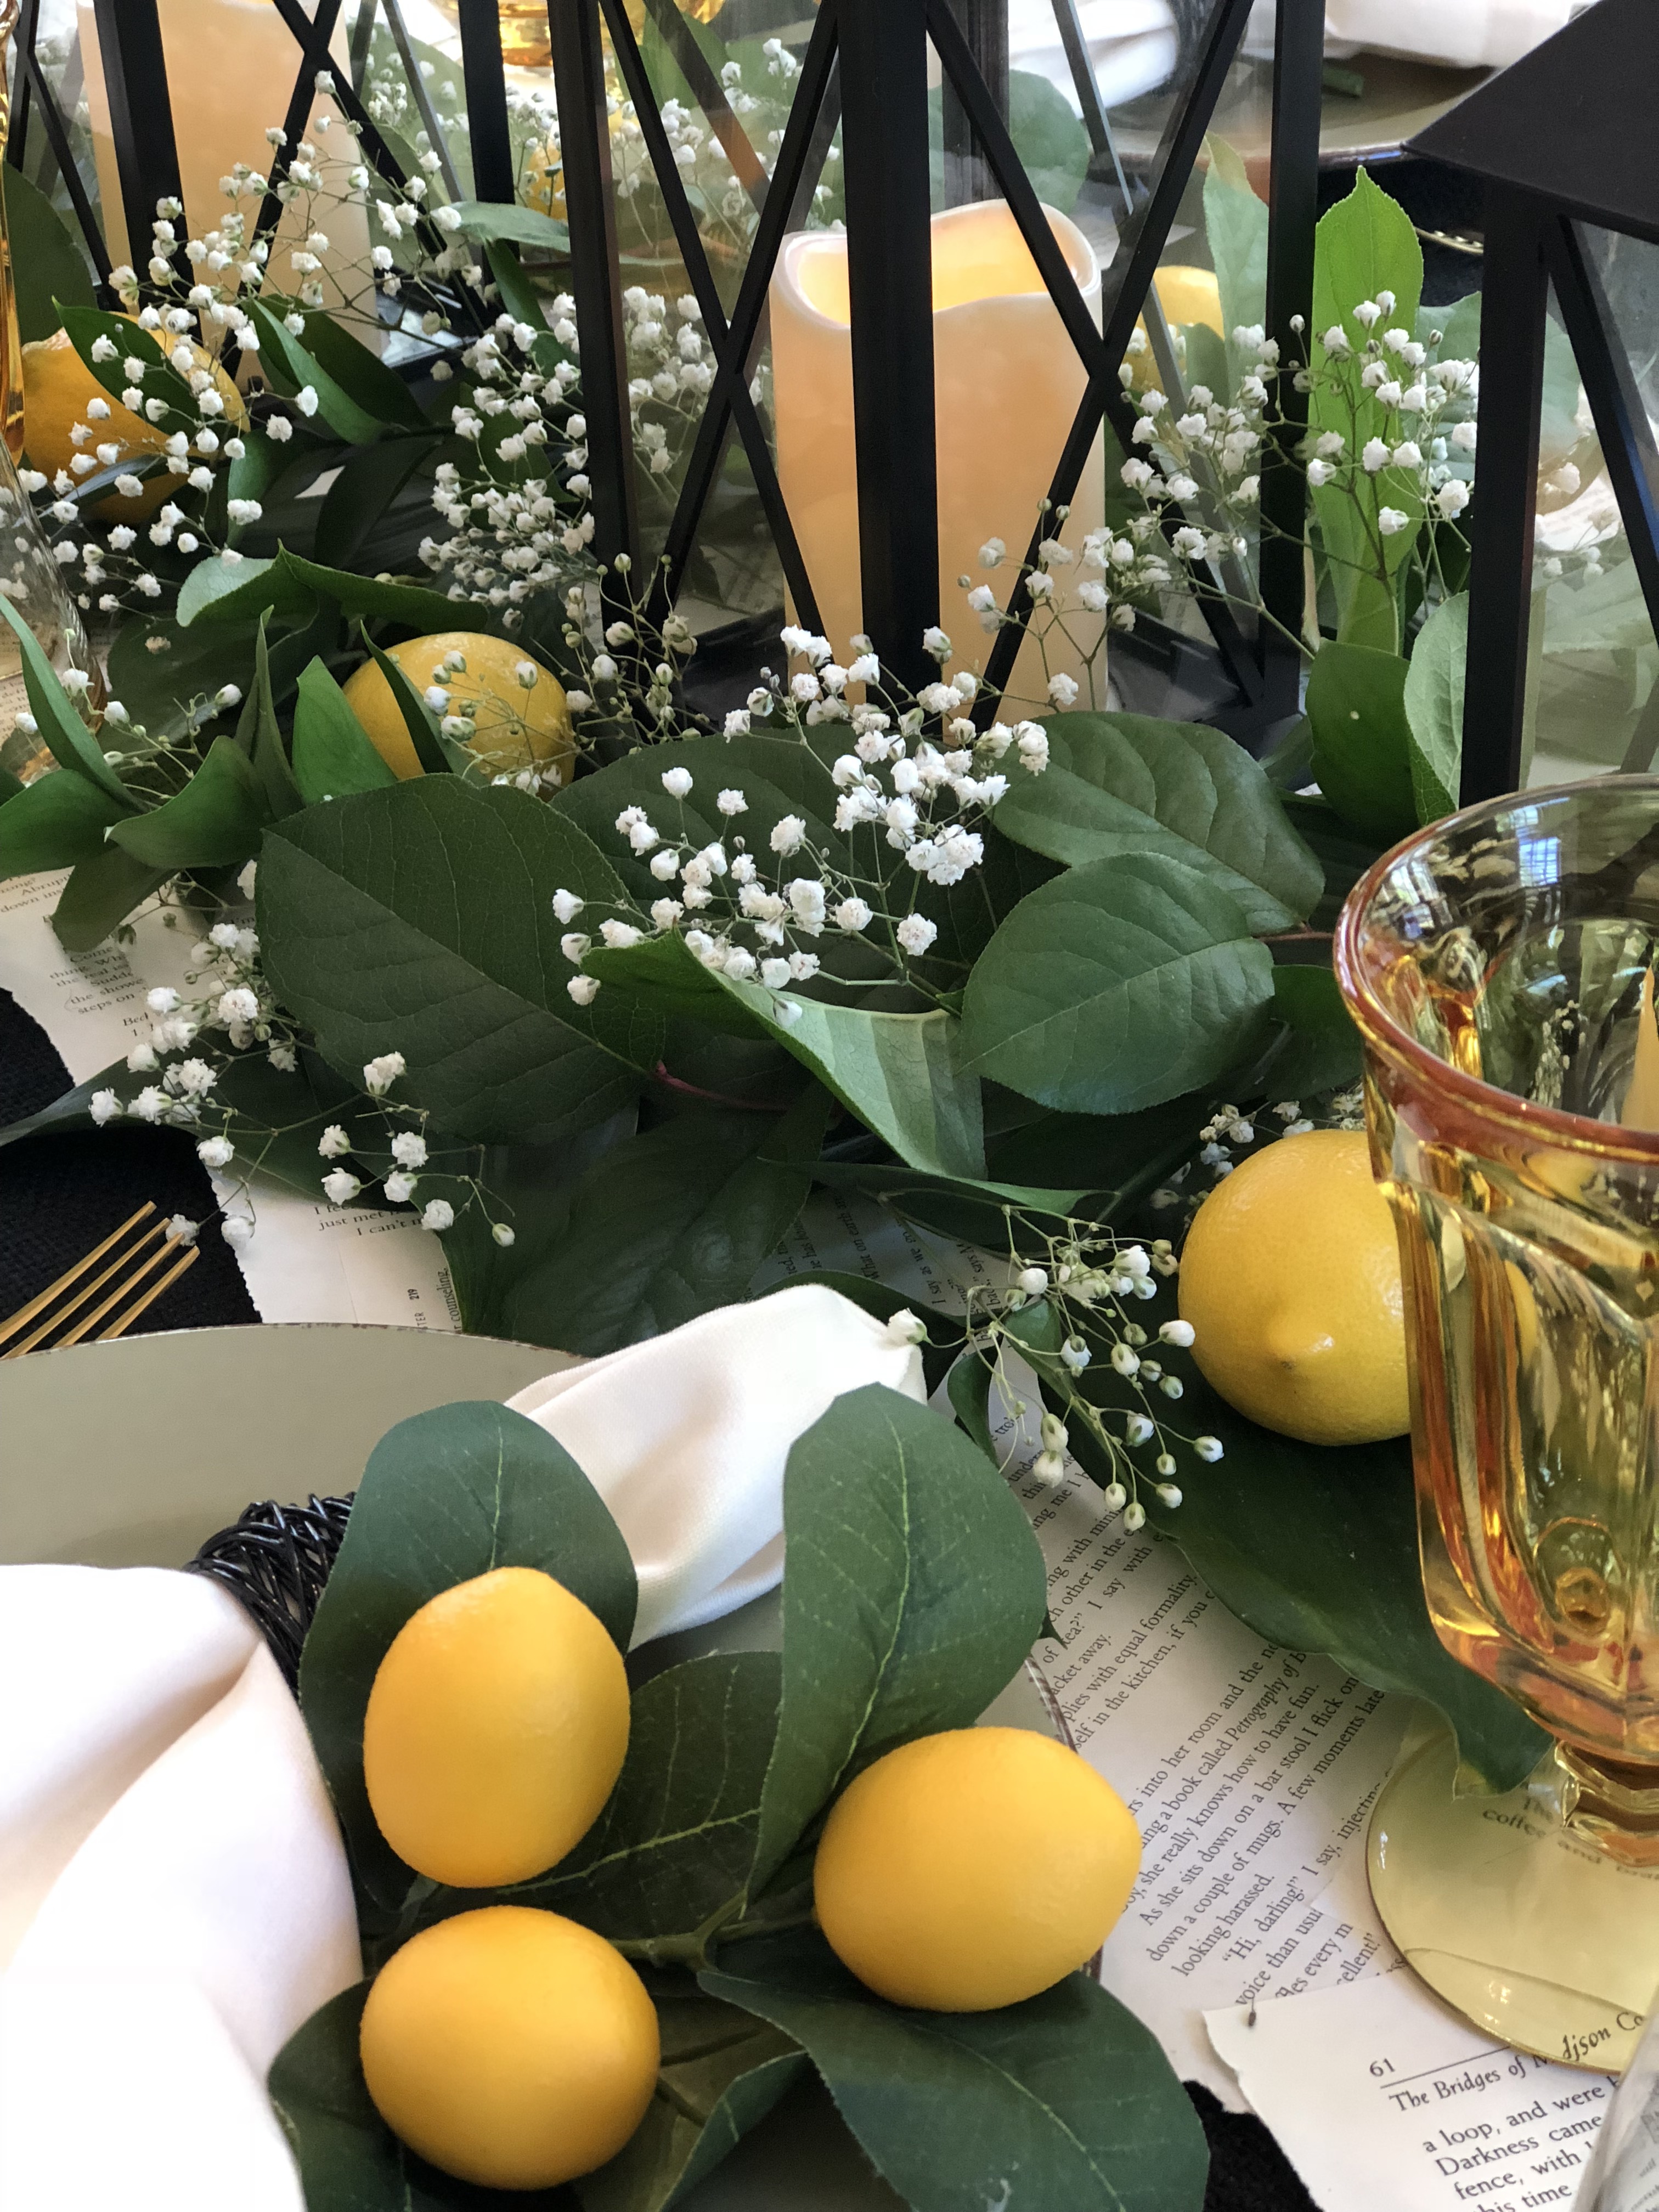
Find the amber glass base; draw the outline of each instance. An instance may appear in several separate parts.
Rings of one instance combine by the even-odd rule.
[[[1526,1785],[1503,1796],[1455,1793],[1456,1753],[1449,1731],[1437,1729],[1408,1743],[1372,1814],[1368,1856],[1371,1891],[1385,1928],[1413,1970],[1443,1998],[1495,2039],[1542,2057],[1602,2073],[1620,2072],[1632,2053],[1659,1984],[1659,1874],[1651,1839],[1659,1831],[1659,1797],[1632,1789],[1630,1769],[1620,1780],[1556,1746]],[[1615,1826],[1626,1856],[1616,1856],[1606,1845]],[[1647,1864],[1630,1863],[1629,1850],[1649,1854]]]

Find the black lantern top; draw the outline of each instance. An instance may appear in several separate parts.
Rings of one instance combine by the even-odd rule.
[[[1600,0],[1562,30],[1471,94],[1417,136],[1406,149],[1549,200],[1566,214],[1659,240],[1659,185],[1650,156],[1654,87],[1659,83],[1659,12],[1649,0]]]

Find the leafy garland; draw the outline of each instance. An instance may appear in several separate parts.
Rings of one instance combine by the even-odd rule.
[[[1437,1644],[1422,1610],[1403,1445],[1330,1455],[1254,1428],[1206,1390],[1171,1296],[1179,1233],[1198,1189],[1282,1128],[1353,1118],[1358,1052],[1328,964],[1336,906],[1380,848],[1448,807],[1457,786],[1474,314],[1419,313],[1421,258],[1407,219],[1367,179],[1321,224],[1315,328],[1304,360],[1279,364],[1256,326],[1263,209],[1218,147],[1204,195],[1223,325],[1178,331],[1179,410],[1133,348],[1122,372],[1144,429],[1119,462],[1107,529],[1068,544],[1062,514],[1022,586],[1033,638],[1087,677],[1048,676],[1048,712],[1006,719],[943,630],[927,640],[939,677],[912,695],[858,641],[784,634],[785,666],[736,708],[700,709],[695,641],[632,576],[594,565],[574,314],[560,288],[559,162],[549,118],[517,118],[526,205],[507,210],[380,187],[374,277],[447,348],[419,388],[391,374],[305,280],[289,301],[235,210],[175,269],[177,210],[159,212],[150,301],[124,318],[65,304],[62,324],[101,389],[73,475],[27,477],[86,610],[119,620],[99,716],[16,621],[30,701],[0,787],[0,876],[69,867],[58,933],[84,951],[155,902],[198,945],[185,990],[154,994],[151,1041],[1,1140],[88,1121],[185,1127],[234,1200],[223,1233],[246,1241],[264,1176],[333,1202],[411,1206],[443,1239],[467,1328],[598,1353],[746,1296],[816,1186],[864,1192],[921,1229],[965,1238],[1006,1264],[957,1311],[911,1311],[879,1284],[826,1278],[921,1345],[977,1455],[934,1420],[916,1438],[958,1502],[994,1460],[992,1391],[1037,1393],[1044,1479],[1075,1453],[1109,1512],[1176,1534],[1212,1588],[1261,1632],[1435,1702],[1454,1720],[1468,1769],[1504,1787],[1532,1764],[1535,1732]],[[1109,640],[1196,592],[1256,604],[1249,566],[1290,374],[1309,392],[1313,568],[1306,716],[1259,763],[1215,729],[1103,710]],[[688,2053],[710,2004],[750,2015],[728,2079],[688,2055],[681,2086],[704,2120],[603,2204],[659,2204],[781,2092],[803,2045],[832,2081],[840,2060],[803,2025],[828,2000],[802,1937],[752,1928],[753,1866],[697,1871],[733,1953],[680,1926],[642,1930],[659,1971],[702,1977],[684,1996]],[[571,711],[573,760],[486,767],[443,684],[416,692],[386,648],[445,631],[513,639],[526,698],[558,684]],[[326,2185],[419,2191],[362,2111],[339,2132],[352,2020],[344,1999],[289,2047],[274,2083],[305,2166],[343,2159]],[[635,443],[648,480],[672,490],[709,371],[694,304],[635,288],[625,301]],[[1098,1993],[1060,2002],[1066,2039],[1135,2081],[1162,2118],[1111,2145],[1168,2204],[1200,2169],[1146,2039]],[[418,1520],[417,1470],[399,1431],[371,1469],[323,1615],[342,1623],[384,1491]],[[371,656],[388,679],[422,775],[397,781],[341,688]],[[338,1802],[351,1799],[352,1716],[328,1711],[329,1636],[307,1649],[307,1712]],[[744,1742],[726,1747],[763,1804],[776,1683],[745,1660]],[[793,63],[783,48],[735,58],[734,101],[786,106]],[[192,351],[197,332],[261,372],[249,402]],[[650,179],[622,118],[629,219],[651,235]],[[303,145],[284,189],[320,234],[323,173]],[[364,1924],[388,1935],[410,1901],[379,1893],[357,1852]],[[693,169],[722,157],[672,100],[662,112]],[[156,434],[137,453],[99,436],[117,404]],[[747,219],[712,173],[703,199],[740,239]],[[987,632],[1011,617],[985,581],[967,605]],[[398,1625],[381,1620],[349,1662],[360,1674]],[[793,1843],[823,1802],[803,1781]],[[950,2150],[948,2083],[928,2156]],[[688,1729],[714,1725],[688,1680]]]

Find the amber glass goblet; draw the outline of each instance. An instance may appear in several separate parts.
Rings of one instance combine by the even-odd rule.
[[[1456,1791],[1455,1753],[1443,1735],[1408,1753],[1378,1803],[1370,1841],[1373,1892],[1385,1923],[1419,1972],[1474,2018],[1521,2046],[1608,2071],[1628,2055],[1659,1978],[1659,1043],[1652,977],[1659,933],[1659,778],[1617,777],[1489,802],[1435,825],[1386,855],[1353,890],[1339,924],[1336,972],[1364,1040],[1372,1164],[1396,1219],[1404,1273],[1422,1574],[1432,1625],[1451,1654],[1516,1700],[1553,1741],[1529,1784],[1504,1800]]]

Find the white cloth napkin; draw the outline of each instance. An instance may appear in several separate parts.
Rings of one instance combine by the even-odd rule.
[[[1179,50],[1173,15],[1166,0],[1079,0],[1077,16],[1102,103],[1108,110],[1165,84],[1175,70]],[[1048,78],[1077,113],[1081,112],[1074,82],[1057,27],[1053,0],[1007,0],[1010,68]]]
[[[920,1352],[890,1338],[883,1324],[828,1287],[808,1283],[703,1316],[674,1331],[544,1378],[508,1402],[551,1433],[577,1461],[605,1501],[629,1546],[640,1582],[635,1644],[714,1620],[775,1586],[782,1574],[782,1480],[789,1447],[840,1395],[876,1382],[926,1401]]]
[[[1365,50],[1458,68],[1505,68],[1564,27],[1581,8],[1584,0],[1326,0],[1326,52],[1344,58]],[[1257,56],[1273,52],[1274,0],[1255,0],[1245,40],[1245,52]]]
[[[296,1705],[254,1629],[228,1592],[198,1577],[167,1570],[0,1566],[0,2212],[304,2212],[299,2178],[264,2090],[269,2064],[298,2026],[362,1972],[349,1877],[331,1809]],[[774,1585],[781,1576],[782,1476],[790,1444],[842,1393],[876,1382],[923,1398],[920,1355],[854,1304],[820,1286],[799,1285],[546,1379],[514,1402],[563,1442],[607,1499],[641,1574],[640,1639],[714,1619]]]

